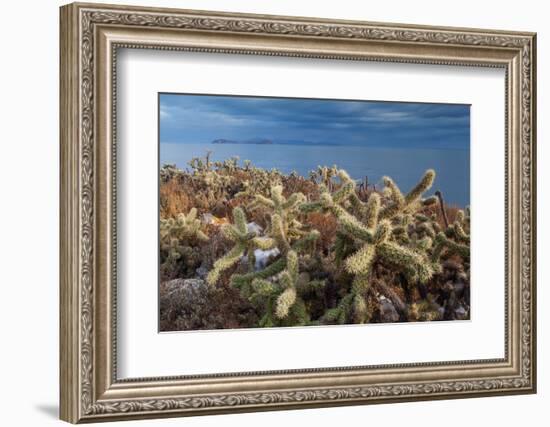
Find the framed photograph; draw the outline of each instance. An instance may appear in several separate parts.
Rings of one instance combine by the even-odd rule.
[[[61,7],[61,279],[60,348],[61,418],[72,423],[85,422],[528,393],[536,392],[536,330],[535,33],[421,26],[89,4],[72,4]]]

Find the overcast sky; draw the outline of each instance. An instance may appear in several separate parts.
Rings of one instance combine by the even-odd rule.
[[[240,141],[259,138],[286,142],[349,145],[363,145],[376,147],[411,148],[469,149],[470,139],[470,107],[466,105],[333,100],[247,97],[206,95],[160,94],[160,143],[209,143],[220,138]]]

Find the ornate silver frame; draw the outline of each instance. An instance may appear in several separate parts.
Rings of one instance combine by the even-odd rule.
[[[145,418],[451,398],[536,392],[535,282],[536,278],[535,87],[535,33],[526,33],[344,21],[91,4],[73,4],[61,7],[61,36],[60,131],[61,139],[60,350],[61,418],[72,423],[137,418]],[[116,374],[116,265],[115,152],[116,52],[119,47],[325,58],[501,67],[506,70],[506,247],[506,338],[504,359],[379,366],[244,373],[186,377],[118,380]]]

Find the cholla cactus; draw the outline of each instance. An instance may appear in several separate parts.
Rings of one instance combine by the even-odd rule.
[[[275,247],[275,242],[272,238],[258,237],[256,232],[248,230],[246,217],[244,211],[239,207],[233,209],[233,217],[236,224],[225,224],[221,229],[224,236],[228,239],[235,243],[233,248],[225,255],[214,263],[214,265],[207,277],[207,281],[210,285],[214,285],[218,280],[221,273],[236,264],[246,252],[248,259],[249,269],[253,271],[255,262],[254,251],[257,249],[267,250]]]
[[[161,219],[160,224],[160,236],[161,267],[162,271],[167,271],[194,272],[194,270],[200,263],[200,255],[198,249],[198,245],[209,240],[208,236],[201,230],[201,224],[197,217],[197,210],[194,208],[186,215],[182,213],[175,218]]]
[[[403,273],[410,285],[427,282],[438,268],[431,263],[425,252],[404,245],[409,239],[405,225],[411,221],[410,215],[415,212],[423,203],[421,196],[432,184],[435,174],[433,170],[429,170],[415,187],[407,195],[403,195],[395,183],[389,178],[385,178],[387,196],[391,199],[391,203],[381,210],[381,197],[373,191],[366,202],[360,201],[355,192],[355,184],[345,171],[338,171],[342,186],[333,194],[326,189],[322,193],[319,201],[303,206],[303,210],[308,211],[317,209],[332,212],[338,221],[340,228],[336,244],[336,256],[344,259],[345,270],[354,277],[350,292],[344,296],[337,307],[328,311],[325,317],[328,321],[346,322],[350,317],[357,323],[365,322],[369,316],[365,298],[373,265],[379,263]],[[406,236],[399,241],[393,240],[396,234]],[[394,227],[401,227],[399,232],[394,233]],[[424,246],[428,247],[430,242],[425,241]]]
[[[282,186],[276,185],[271,188],[270,198],[260,195],[256,196],[250,207],[255,208],[261,207],[267,209],[270,215],[270,221],[267,231],[267,240],[281,252],[282,256],[275,260],[260,271],[250,271],[245,274],[234,274],[231,278],[232,285],[240,289],[242,295],[264,308],[265,313],[260,322],[260,326],[272,326],[278,324],[286,324],[290,325],[305,324],[309,322],[309,316],[300,295],[301,290],[310,289],[319,283],[307,280],[305,275],[300,274],[298,264],[300,254],[305,252],[319,237],[319,232],[315,230],[306,231],[298,220],[300,213],[299,207],[306,200],[302,193],[295,193],[286,199],[282,193]]]
[[[181,176],[182,175],[182,171],[181,170],[177,168],[175,164],[164,164],[160,169],[159,173],[161,182],[166,182],[173,178],[177,176]]]
[[[332,190],[332,178],[337,176],[339,171],[336,165],[331,166],[333,167],[322,166],[318,166],[317,170],[310,171],[309,176],[312,181],[320,183],[327,187],[330,190]]]
[[[175,218],[161,219],[160,224],[160,237],[161,243],[173,239],[180,241],[189,241],[195,239],[199,241],[207,241],[208,237],[201,229],[201,223],[199,219],[197,219],[197,208],[192,208],[187,215],[181,213]]]
[[[310,317],[302,297],[313,290],[317,290],[325,285],[325,281],[310,280],[307,273],[299,274],[299,261],[297,252],[291,249],[283,259],[285,268],[279,273],[268,278],[256,277],[246,286],[241,287],[241,293],[251,301],[264,308],[265,313],[260,321],[260,326],[266,327],[273,326],[296,325],[305,325],[310,323]]]
[[[251,210],[262,206],[270,211],[270,224],[267,232],[277,243],[278,248],[285,254],[289,251],[292,243],[307,233],[302,230],[303,226],[298,219],[300,213],[299,206],[305,202],[306,198],[302,193],[293,193],[288,199],[283,196],[283,187],[279,185],[271,187],[270,198],[258,194],[250,206]]]
[[[405,193],[388,177],[383,178],[386,187],[364,191],[346,172],[335,167],[319,167],[308,179],[293,175],[283,175],[280,171],[257,168],[247,162],[241,167],[236,159],[212,162],[208,155],[191,161],[191,170],[181,171],[171,165],[161,168],[161,185],[168,182],[171,191],[183,189],[187,195],[185,207],[194,206],[227,222],[233,207],[232,224],[221,225],[220,232],[231,245],[225,255],[215,261],[209,273],[205,268],[211,265],[211,257],[217,255],[221,243],[213,233],[210,245],[194,208],[186,215],[161,220],[161,275],[165,278],[206,276],[210,285],[221,283],[222,273],[232,271],[223,278],[238,290],[243,302],[259,321],[258,326],[284,326],[338,323],[363,323],[369,321],[386,321],[380,310],[380,294],[391,301],[402,320],[437,320],[443,311],[446,318],[455,318],[452,310],[462,306],[469,311],[470,209],[457,212],[452,224],[443,223],[433,204],[439,200],[435,197],[423,198],[435,179],[434,170],[428,170],[410,192]],[[254,217],[265,229],[258,229],[247,223],[244,207],[249,211],[255,208]],[[318,221],[319,216],[330,220],[330,227]],[[235,290],[221,285],[212,291]],[[259,250],[268,251],[259,261]],[[323,236],[322,246],[317,243],[321,232]]]
[[[467,262],[470,260],[470,210],[468,206],[465,211],[460,210],[457,214],[454,223],[450,224],[445,232],[440,232],[436,235],[434,243],[434,250],[432,256],[432,261],[438,261],[442,258],[446,258],[452,255],[457,255]]]
[[[430,189],[435,178],[435,171],[429,168],[425,173],[421,179],[411,191],[404,196],[401,191],[391,178],[385,176],[383,179],[385,186],[385,193],[391,203],[381,211],[380,215],[381,219],[386,218],[390,218],[401,213],[415,213],[421,205],[427,206],[438,202],[434,196],[421,201],[421,196]]]

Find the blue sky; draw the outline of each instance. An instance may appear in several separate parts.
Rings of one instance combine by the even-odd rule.
[[[160,117],[160,143],[210,143],[214,140],[221,138],[239,141],[258,138],[289,143],[355,145],[395,148],[470,149],[470,105],[331,100],[247,97],[206,95],[161,94],[159,99]]]

